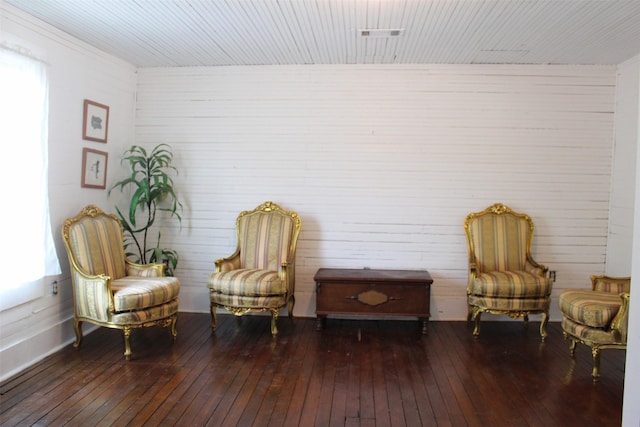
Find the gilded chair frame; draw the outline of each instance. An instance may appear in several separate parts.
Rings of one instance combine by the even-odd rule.
[[[621,299],[621,306],[618,312],[609,325],[609,333],[614,338],[614,342],[608,343],[600,343],[596,341],[585,339],[570,333],[563,329],[563,337],[570,340],[570,355],[574,358],[576,345],[579,343],[590,347],[593,361],[592,373],[592,377],[595,382],[600,375],[600,351],[606,349],[619,349],[626,350],[627,346],[627,338],[630,296],[630,292],[621,292],[619,295]],[[591,275],[592,290],[595,291],[600,280],[620,281],[630,281],[630,277],[616,277],[604,275]]]
[[[277,322],[280,310],[287,305],[289,318],[293,320],[293,311],[295,303],[295,262],[297,243],[301,227],[301,219],[296,212],[283,210],[278,204],[268,200],[252,210],[242,211],[236,219],[236,228],[237,244],[235,252],[230,256],[215,260],[215,273],[223,272],[241,268],[241,225],[243,218],[258,213],[273,214],[286,216],[292,220],[293,228],[290,238],[287,260],[280,265],[278,271],[280,279],[286,284],[285,304],[277,306],[245,306],[239,307],[210,301],[210,309],[212,319],[210,327],[215,332],[217,325],[217,317],[216,312],[218,307],[225,309],[238,317],[251,312],[271,312],[271,332],[274,337],[278,334]]]
[[[529,215],[516,212],[504,204],[496,203],[481,211],[468,214],[464,222],[464,228],[468,246],[468,278],[467,295],[468,321],[474,320],[473,335],[478,337],[480,329],[480,321],[482,313],[497,314],[502,314],[514,319],[522,318],[527,323],[531,314],[541,314],[540,334],[543,343],[548,335],[546,329],[548,323],[551,298],[547,298],[545,304],[539,307],[524,310],[494,309],[476,305],[470,303],[471,291],[471,284],[482,272],[477,259],[476,251],[474,247],[471,226],[475,219],[488,215],[509,215],[527,221],[528,233],[525,245],[525,271],[538,271],[547,278],[549,267],[534,260],[531,253],[534,233],[534,224]]]
[[[177,321],[177,311],[167,316],[154,318],[141,322],[132,322],[123,324],[114,322],[113,318],[116,313],[115,309],[114,294],[112,287],[112,278],[104,274],[93,275],[88,273],[81,267],[71,243],[70,229],[78,222],[87,217],[94,218],[101,216],[109,218],[119,225],[120,239],[124,243],[124,231],[120,220],[116,215],[106,213],[96,206],[88,204],[77,216],[68,219],[63,223],[62,230],[63,241],[67,252],[71,270],[74,307],[74,328],[76,339],[72,346],[78,351],[83,338],[82,323],[87,322],[102,327],[123,330],[125,349],[124,355],[126,360],[130,360],[132,354],[130,341],[130,337],[133,329],[158,325],[170,328],[171,337],[175,342],[177,335],[176,325]],[[133,276],[160,277],[164,276],[165,265],[159,263],[147,264],[137,264],[125,258],[125,264],[128,275]],[[81,287],[90,288],[95,300],[104,302],[100,310],[96,310],[96,317],[82,316],[80,307]]]

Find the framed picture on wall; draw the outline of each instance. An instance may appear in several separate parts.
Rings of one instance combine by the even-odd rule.
[[[83,139],[98,142],[106,143],[107,141],[109,118],[109,107],[105,105],[101,104],[85,99],[84,104],[83,133]]]
[[[106,187],[108,157],[108,153],[101,151],[88,148],[83,148],[82,165],[82,172],[81,187],[90,188],[105,189]]]

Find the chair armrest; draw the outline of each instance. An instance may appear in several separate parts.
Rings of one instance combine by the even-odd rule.
[[[129,276],[154,277],[160,277],[164,276],[165,265],[161,263],[140,264],[132,262],[127,259],[126,262],[126,274]]]
[[[469,295],[470,291],[471,287],[470,289],[471,284],[478,276],[480,274],[478,266],[475,261],[475,257],[471,256],[470,255],[468,266],[468,275],[467,294]]]
[[[111,277],[104,275],[89,275],[84,273],[78,269],[72,267],[71,272],[74,297],[75,311],[77,316],[102,321],[109,321],[110,314],[115,312],[113,293],[111,289]]]
[[[476,263],[472,261],[470,261],[469,264],[469,273],[475,275],[473,276],[477,276],[479,272],[478,269],[478,267]]]
[[[470,281],[476,278],[480,273],[480,268],[476,262],[476,258],[474,254],[469,254],[469,281]]]
[[[468,260],[469,272],[471,274],[473,274],[474,278],[480,273],[479,268],[476,262],[476,257],[474,253],[470,251]]]
[[[237,249],[236,252],[230,256],[225,258],[221,258],[214,261],[215,265],[215,272],[221,272],[235,270],[241,268],[240,257],[240,253]]]
[[[527,257],[525,265],[525,271],[532,273],[538,273],[541,275],[546,276],[548,272],[549,268],[547,266],[537,262],[529,255],[527,255]]]
[[[626,343],[627,341],[628,326],[629,308],[630,294],[623,291],[620,295],[622,300],[622,304],[618,312],[614,318],[611,323],[611,330],[617,332],[619,336],[622,343]]]
[[[592,290],[597,291],[604,292],[608,292],[617,294],[630,292],[630,285],[631,277],[616,277],[604,275],[591,275]]]
[[[295,295],[295,262],[290,263],[286,261],[282,261],[281,265],[278,273],[280,278],[286,285],[286,291],[288,296]]]

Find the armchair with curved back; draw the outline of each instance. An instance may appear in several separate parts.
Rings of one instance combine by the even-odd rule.
[[[116,215],[106,213],[94,205],[87,205],[76,217],[67,219],[62,225],[62,234],[70,265],[74,304],[74,328],[76,336],[74,347],[78,349],[82,340],[82,322],[88,322],[99,326],[123,330],[125,346],[124,356],[128,360],[131,356],[130,336],[133,329],[157,325],[169,327],[174,341],[177,335],[176,326],[180,285],[177,277],[163,277],[164,264],[136,264],[126,258],[123,245],[124,239],[122,224]]]
[[[631,277],[614,277],[603,275],[591,275],[591,290],[583,289],[566,289],[560,293],[558,302],[560,310],[563,316],[562,323],[563,336],[571,341],[569,354],[574,355],[576,344],[581,343],[591,348],[593,363],[592,376],[594,380],[599,377],[600,354],[601,349],[626,349],[628,324]]]
[[[464,223],[464,228],[468,243],[469,267],[469,274],[467,290],[468,320],[474,319],[475,323],[473,335],[479,336],[481,313],[503,314],[515,319],[522,318],[527,322],[529,314],[542,314],[540,332],[543,342],[547,336],[546,327],[548,320],[552,286],[551,280],[547,278],[548,268],[534,260],[531,254],[534,228],[533,222],[528,215],[515,212],[503,204],[497,203],[480,212],[468,214]]]
[[[250,312],[262,312],[269,311],[271,315],[271,332],[274,337],[278,334],[277,323],[280,309],[288,305],[288,316],[293,319],[293,309],[295,302],[295,263],[297,239],[301,228],[301,220],[297,213],[284,210],[275,203],[268,201],[249,211],[244,211],[239,214],[236,221],[237,247],[232,255],[215,261],[215,272],[209,276],[208,287],[210,292],[211,328],[215,331],[217,324],[216,311],[217,307],[226,309],[238,317]]]

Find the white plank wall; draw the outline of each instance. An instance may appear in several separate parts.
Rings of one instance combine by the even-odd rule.
[[[640,115],[640,56],[636,56],[630,60],[618,65],[617,70],[616,96],[615,145],[613,160],[612,175],[611,203],[609,229],[609,236],[607,244],[606,273],[613,276],[629,276],[632,268],[632,258],[634,215],[636,164],[639,137],[640,131],[638,127]]]
[[[585,286],[590,274],[604,272],[609,218],[616,70],[610,66],[436,65],[432,66],[330,65],[322,66],[283,66],[160,68],[139,69],[135,142],[147,146],[168,142],[173,148],[180,173],[176,181],[186,206],[182,231],[172,227],[163,234],[164,243],[179,250],[181,258],[177,273],[183,284],[181,311],[208,311],[207,276],[213,269],[213,260],[231,253],[235,247],[235,216],[269,199],[299,213],[303,221],[297,260],[296,316],[315,316],[314,274],[319,267],[429,269],[435,281],[432,290],[433,320],[463,320],[466,316],[467,249],[462,224],[466,215],[498,201],[531,215],[535,222],[534,257],[558,272],[554,295],[564,288]],[[551,319],[560,319],[554,302]]]

